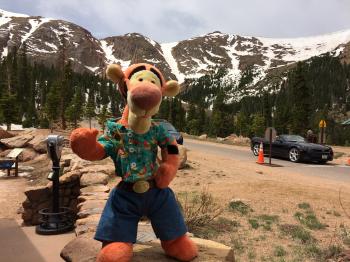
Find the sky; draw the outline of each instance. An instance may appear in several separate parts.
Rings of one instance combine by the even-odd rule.
[[[216,31],[232,34],[278,38],[288,38],[312,36],[344,30],[350,30],[350,0],[147,0],[58,0],[54,1],[48,0],[0,0],[0,8],[7,11],[31,15],[47,17],[69,21],[79,25],[90,31],[97,38],[120,35],[137,32],[161,43],[173,42],[182,40]]]

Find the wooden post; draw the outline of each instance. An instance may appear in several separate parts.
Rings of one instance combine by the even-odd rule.
[[[18,155],[15,160],[15,175],[17,178],[18,174]]]

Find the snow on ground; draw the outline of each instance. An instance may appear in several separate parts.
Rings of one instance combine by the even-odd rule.
[[[39,19],[29,19],[28,22],[30,23],[31,27],[31,28],[28,33],[27,33],[22,37],[21,42],[22,43],[26,41],[41,25],[50,21],[52,20],[49,18],[41,18]]]
[[[28,15],[24,14],[9,12],[2,9],[0,9],[0,13],[2,16],[3,17],[29,17]]]
[[[86,68],[93,72],[94,72],[100,68],[99,66],[95,67],[85,66]]]
[[[331,52],[341,44],[344,44],[350,42],[350,30],[346,30],[318,36],[314,36],[310,37],[277,39],[273,38],[256,37],[263,43],[264,47],[271,49],[275,49],[274,45],[278,45],[282,47],[290,50],[291,52],[282,55],[282,59],[286,61],[296,61],[305,60],[310,58],[327,52]],[[275,55],[271,56],[271,52],[269,58],[275,58]]]
[[[126,68],[130,65],[131,61],[125,61],[117,58],[113,55],[113,51],[114,45],[112,44],[108,44],[108,42],[104,40],[100,40],[100,45],[105,54],[106,59],[109,64],[113,63],[117,63],[119,62],[122,68]]]
[[[173,43],[169,43],[161,44],[161,48],[163,53],[163,55],[170,68],[172,72],[177,78],[179,82],[180,83],[184,82],[185,76],[184,74],[180,73],[177,63],[177,62],[173,56],[172,54],[172,50],[178,43],[179,42],[175,42]]]
[[[11,130],[13,131],[17,131],[24,130],[24,129],[22,125],[12,124],[11,125]],[[1,127],[4,131],[5,129],[6,131],[7,127],[6,125],[0,125],[0,129]]]

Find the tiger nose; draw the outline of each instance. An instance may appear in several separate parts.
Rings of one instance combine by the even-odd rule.
[[[139,108],[147,111],[153,108],[160,102],[161,98],[161,92],[159,88],[151,87],[147,85],[143,85],[135,88],[131,91],[131,102],[137,106]]]

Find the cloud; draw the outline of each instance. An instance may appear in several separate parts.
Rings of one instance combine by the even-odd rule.
[[[257,36],[278,37],[293,37],[322,34],[345,29],[350,29],[350,0],[344,0],[248,0],[244,1],[232,0],[154,0],[150,1],[142,0],[86,0],[82,1],[66,0],[55,1],[39,0],[0,0],[0,8],[10,11],[67,20],[82,26],[99,38],[133,32],[138,32],[160,42],[176,41],[218,30],[225,33]]]

